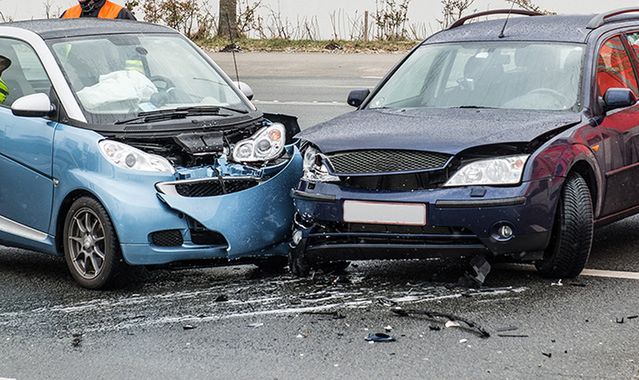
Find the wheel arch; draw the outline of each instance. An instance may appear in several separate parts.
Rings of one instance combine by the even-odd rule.
[[[577,159],[567,171],[566,176],[567,177],[572,173],[577,173],[584,179],[589,189],[593,205],[593,209],[596,218],[599,214],[603,201],[602,197],[603,193],[601,189],[602,184],[596,173],[596,169],[591,164],[590,160],[584,159]]]

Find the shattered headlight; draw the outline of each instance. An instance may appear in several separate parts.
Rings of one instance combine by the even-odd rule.
[[[328,174],[328,169],[324,163],[322,157],[323,157],[319,150],[309,145],[303,152],[303,159],[304,157],[303,165],[304,171],[303,180],[313,182],[335,182],[340,180],[339,177]]]
[[[256,162],[269,161],[277,158],[284,152],[286,134],[284,125],[277,123],[273,123],[272,125],[262,128],[251,137],[239,142],[234,146],[232,155],[233,161],[242,163],[249,162]]]
[[[530,155],[519,155],[517,156],[512,156],[476,161],[466,165],[456,172],[445,185],[445,187],[467,186],[474,185],[515,185],[520,183],[525,165]]]
[[[149,172],[159,172],[173,174],[175,170],[168,160],[160,156],[147,153],[138,149],[122,143],[110,140],[103,140],[99,142],[100,150],[104,157],[116,166],[121,168]]]

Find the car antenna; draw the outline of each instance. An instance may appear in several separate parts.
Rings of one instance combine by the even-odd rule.
[[[238,82],[238,89],[240,86],[240,79],[238,67],[235,53],[236,47],[237,46],[235,43],[232,29],[229,15],[227,12],[226,16],[229,33],[229,36],[231,44],[231,49],[234,65],[236,77],[236,81]]]
[[[505,38],[505,30],[508,24],[509,20],[510,17],[515,5],[515,3],[513,0],[512,3],[511,8],[508,14],[498,38],[502,39]]]

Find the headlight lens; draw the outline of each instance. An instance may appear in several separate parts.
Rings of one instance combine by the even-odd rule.
[[[247,162],[259,162],[272,160],[279,157],[283,153],[285,145],[285,128],[283,124],[275,123],[267,127],[262,128],[251,137],[237,143],[233,149],[233,161],[242,163]]]
[[[481,185],[514,185],[520,183],[525,165],[530,155],[518,155],[478,161],[466,165],[453,175],[445,185],[447,187]]]
[[[138,149],[122,143],[110,140],[103,140],[99,142],[100,150],[105,158],[116,166],[121,168],[149,172],[160,172],[173,174],[175,170],[168,160],[160,156],[147,153]]]
[[[304,150],[303,155],[304,160],[303,163],[304,173],[303,180],[314,182],[335,182],[340,180],[339,177],[330,175],[326,166],[322,161],[321,153],[316,148],[309,146]]]

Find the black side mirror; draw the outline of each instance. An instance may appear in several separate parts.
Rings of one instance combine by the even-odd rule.
[[[637,102],[637,98],[633,91],[629,89],[623,88],[609,88],[605,94],[603,100],[604,106],[604,110],[608,112],[616,109],[625,108],[635,105]]]
[[[349,93],[348,100],[347,102],[350,106],[357,107],[361,106],[366,99],[370,94],[370,90],[368,89],[357,89],[359,90],[354,90]]]

